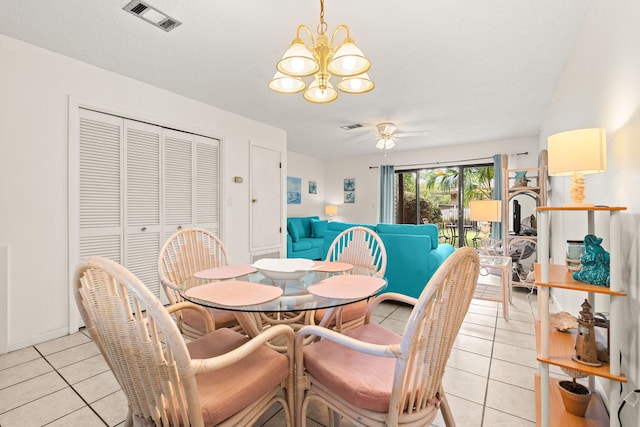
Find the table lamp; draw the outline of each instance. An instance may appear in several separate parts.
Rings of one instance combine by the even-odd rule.
[[[335,205],[326,205],[325,208],[325,215],[329,216],[329,220],[330,222],[333,218],[333,216],[337,214],[338,210],[337,206]]]
[[[502,204],[500,200],[484,199],[486,200],[473,200],[469,202],[470,216],[471,221],[485,221],[485,225],[482,227],[481,231],[485,236],[482,237],[482,253],[486,252],[487,247],[490,240],[486,235],[490,231],[488,222],[501,222],[502,214]]]
[[[552,176],[564,176],[571,175],[570,194],[573,203],[567,203],[563,206],[594,206],[590,204],[583,203],[585,196],[584,192],[585,186],[584,174],[598,173],[606,171],[606,131],[601,128],[589,128],[563,132],[552,135],[548,138],[548,173]]]

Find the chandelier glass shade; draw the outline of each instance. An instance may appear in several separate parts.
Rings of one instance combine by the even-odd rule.
[[[354,40],[350,37],[349,28],[345,25],[338,26],[332,35],[330,41],[326,34],[327,25],[324,19],[324,0],[320,0],[320,22],[317,28],[317,34],[315,38],[309,28],[305,25],[298,25],[296,36],[280,61],[276,64],[277,71],[268,87],[275,92],[286,94],[295,93],[305,90],[304,97],[307,101],[320,104],[330,102],[338,98],[338,92],[329,81],[332,76],[343,77],[337,85],[338,90],[351,94],[359,94],[371,91],[375,86],[367,74],[371,66],[370,62],[355,44]],[[336,48],[334,43],[336,36],[341,29],[346,32],[346,36]],[[306,32],[311,40],[309,47],[300,36]],[[307,89],[307,83],[301,78],[315,76]]]

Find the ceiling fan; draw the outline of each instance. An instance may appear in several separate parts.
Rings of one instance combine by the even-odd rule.
[[[398,128],[395,123],[389,122],[383,122],[376,125],[378,133],[376,136],[377,142],[375,146],[378,149],[387,151],[396,145],[395,141],[401,138],[428,134],[428,131],[402,132],[396,132]]]

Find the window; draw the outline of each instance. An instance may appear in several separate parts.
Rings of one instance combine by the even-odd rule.
[[[404,224],[415,224],[432,223],[438,225],[441,235],[441,239],[457,246],[473,245],[479,237],[479,227],[470,221],[468,208],[470,200],[488,198],[492,198],[493,174],[493,164],[480,164],[476,165],[453,166],[442,168],[436,168],[396,171],[395,223]],[[465,239],[457,239],[460,234],[465,235]]]

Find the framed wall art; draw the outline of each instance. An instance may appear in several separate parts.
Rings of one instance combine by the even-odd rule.
[[[293,177],[287,177],[287,204],[301,204],[301,178]]]
[[[344,203],[355,203],[355,191],[345,191],[344,194]]]
[[[344,191],[355,191],[355,178],[347,178],[345,179],[344,180]]]
[[[309,194],[317,194],[317,182],[315,181],[311,181],[310,179],[309,184]]]

